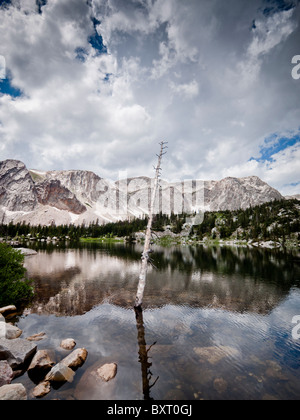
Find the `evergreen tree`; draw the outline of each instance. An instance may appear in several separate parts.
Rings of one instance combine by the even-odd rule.
[[[33,295],[33,291],[31,281],[24,278],[26,271],[23,265],[24,261],[24,257],[20,252],[5,244],[0,243],[0,306],[4,306],[12,304],[17,305],[27,301],[31,299]]]

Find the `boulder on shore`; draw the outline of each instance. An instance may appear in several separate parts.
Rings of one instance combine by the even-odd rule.
[[[7,361],[6,360],[4,361],[0,361],[0,387],[4,385],[10,384],[14,376],[13,372]]]
[[[0,401],[3,400],[27,400],[27,393],[25,387],[21,384],[10,384],[8,385],[3,385],[0,389]]]
[[[0,308],[0,314],[4,314],[8,312],[13,312],[17,310],[17,309],[14,305],[11,305],[7,306]]]
[[[6,323],[4,318],[0,313],[0,338],[14,339],[20,337],[21,333],[22,335],[22,330],[21,330],[17,327],[8,323]]]
[[[19,368],[23,365],[28,362],[29,363],[31,358],[33,357],[37,349],[36,345],[24,339],[18,338],[12,340],[4,338],[0,338],[0,360],[6,360],[14,371]]]

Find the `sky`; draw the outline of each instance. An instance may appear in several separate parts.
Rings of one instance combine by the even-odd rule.
[[[39,170],[79,169],[92,171],[102,177],[117,180],[121,172],[131,176],[153,176],[160,141],[168,141],[168,152],[163,161],[163,178],[169,180],[189,179],[218,180],[228,177],[258,176],[285,195],[300,194],[300,65],[300,0],[8,0],[0,0],[0,160],[15,159],[23,161],[28,168]]]

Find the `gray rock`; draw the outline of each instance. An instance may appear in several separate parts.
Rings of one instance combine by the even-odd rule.
[[[45,378],[45,381],[56,382],[72,382],[75,374],[75,372],[63,363],[57,363],[51,370],[47,375]]]
[[[5,319],[0,313],[0,338],[5,338],[6,336],[6,326]]]
[[[30,373],[34,372],[45,376],[51,369],[55,364],[55,363],[51,358],[47,350],[39,350],[34,356],[28,368],[28,372]]]
[[[116,376],[117,372],[117,365],[116,363],[112,363],[110,364],[106,364],[97,369],[96,373],[103,381],[108,382],[114,378]]]
[[[14,376],[13,372],[7,361],[0,361],[0,387],[7,384],[10,384]]]
[[[75,369],[82,366],[84,363],[87,357],[88,353],[86,349],[82,348],[75,350],[62,360],[61,363],[65,364],[67,366],[72,369]]]
[[[36,398],[41,398],[48,394],[51,390],[51,386],[49,381],[45,381],[43,382],[42,382],[34,388],[33,392],[33,396]]]
[[[75,340],[71,338],[66,338],[68,339],[64,339],[60,344],[61,347],[66,350],[72,350],[76,345],[76,344]]]
[[[19,338],[13,339],[15,340],[11,340],[4,338],[0,338],[0,359],[7,360],[12,369],[15,370],[21,367],[24,363],[28,362],[34,355],[36,351],[37,347],[35,344],[23,339]]]
[[[7,384],[9,385],[5,385],[0,388],[0,400],[27,400],[27,395],[25,387],[21,384]]]
[[[21,336],[22,332],[22,330],[15,326],[10,324],[6,324],[6,333],[5,338],[10,339],[10,340],[15,339]]]

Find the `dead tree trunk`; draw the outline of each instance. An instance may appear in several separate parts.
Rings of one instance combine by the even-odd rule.
[[[150,369],[152,365],[152,363],[148,354],[151,349],[156,343],[155,341],[147,350],[147,347],[145,337],[145,331],[143,317],[143,312],[141,307],[135,308],[136,322],[138,334],[139,358],[139,362],[141,363],[142,381],[143,394],[145,400],[152,400],[150,393],[151,388],[155,385],[159,378],[158,376],[155,381],[150,385],[150,381],[152,377],[152,373]]]
[[[139,278],[137,293],[135,303],[135,308],[141,307],[143,300],[144,291],[146,283],[147,270],[150,259],[151,247],[150,249],[151,241],[152,224],[153,220],[155,201],[158,188],[158,184],[161,170],[161,166],[162,156],[167,153],[163,151],[167,148],[165,141],[160,143],[161,148],[160,153],[158,156],[158,163],[155,169],[155,174],[154,185],[151,200],[151,204],[149,218],[147,227],[145,240],[144,249],[142,256],[142,263]]]

